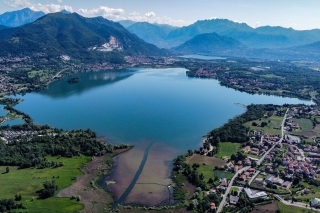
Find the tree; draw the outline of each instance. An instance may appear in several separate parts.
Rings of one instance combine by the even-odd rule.
[[[6,168],[6,173],[9,173],[10,170],[8,166]]]
[[[22,198],[21,194],[17,193],[15,196],[15,201],[20,201]]]
[[[58,189],[58,187],[55,182],[54,180],[50,181],[45,181],[43,184],[44,189],[42,189],[39,196],[40,196],[40,198],[44,199],[50,197],[52,197],[57,189]]]

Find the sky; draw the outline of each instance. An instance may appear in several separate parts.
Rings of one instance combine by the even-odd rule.
[[[299,0],[295,1],[291,0],[198,0],[0,0],[0,14],[4,13],[8,11],[13,11],[28,7],[34,10],[40,10],[46,13],[57,12],[65,9],[71,12],[75,12],[86,17],[92,17],[99,16],[116,21],[128,19],[135,21],[147,21],[151,23],[168,24],[176,26],[185,26],[193,23],[198,20],[217,18],[223,18],[238,22],[244,22],[252,27],[267,26],[265,25],[276,26],[289,27],[300,30],[320,28],[320,0],[307,0],[309,1]]]

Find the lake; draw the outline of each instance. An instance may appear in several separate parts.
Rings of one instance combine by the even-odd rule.
[[[197,149],[201,146],[202,137],[211,130],[222,125],[229,119],[244,112],[244,108],[240,107],[234,103],[239,103],[247,105],[252,103],[261,104],[271,103],[276,104],[282,104],[286,103],[293,104],[300,103],[311,104],[311,102],[296,99],[262,95],[252,95],[229,88],[220,86],[218,81],[211,79],[190,78],[186,76],[186,70],[181,68],[171,68],[169,69],[131,69],[93,73],[83,73],[72,76],[81,78],[79,82],[74,84],[68,84],[67,78],[51,83],[48,89],[40,92],[29,93],[22,97],[24,101],[18,104],[16,108],[30,115],[36,123],[45,124],[64,129],[84,129],[89,128],[96,131],[98,135],[115,144],[127,143],[136,146],[130,152],[120,155],[115,159],[116,165],[115,170],[110,178],[118,182],[108,187],[121,202],[132,203],[140,203],[146,200],[156,201],[147,205],[167,204],[171,202],[167,200],[167,185],[171,183],[170,172],[172,159],[180,153],[185,152],[189,149]]]
[[[262,95],[252,95],[220,86],[217,80],[207,79],[190,78],[185,75],[185,69],[148,69],[126,70],[78,74],[71,77],[80,77],[80,83],[70,84],[64,79],[51,83],[48,90],[28,94],[22,97],[24,101],[18,104],[16,108],[30,115],[36,123],[46,124],[65,129],[91,128],[100,136],[106,136],[109,141],[115,143],[128,143],[136,145],[142,140],[154,140],[171,145],[184,151],[192,148],[197,148],[202,136],[211,130],[221,125],[229,119],[243,112],[244,109],[234,104],[269,103],[277,104],[292,103],[303,103],[310,104],[311,102],[296,99]]]
[[[1,126],[6,126],[7,125],[11,126],[15,125],[24,124],[25,122],[21,119],[11,119],[13,120],[8,120],[1,124]]]
[[[185,58],[197,59],[206,60],[218,60],[227,59],[225,58],[216,56],[212,56],[200,55],[194,54],[192,55],[186,55],[180,56],[178,57]]]
[[[4,110],[4,105],[0,105],[0,116],[4,116],[8,113]]]

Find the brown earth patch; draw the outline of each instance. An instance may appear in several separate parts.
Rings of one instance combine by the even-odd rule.
[[[115,157],[114,160],[114,170],[109,179],[115,181],[115,184],[108,184],[107,188],[113,195],[116,200],[118,200],[128,187],[132,180],[136,172],[137,171],[142,160],[144,150],[134,147],[129,151]]]
[[[197,186],[192,185],[189,181],[185,181],[184,184],[184,188],[189,192],[188,197],[188,199],[191,199],[193,195],[194,191],[195,193],[196,187]]]
[[[96,157],[83,168],[80,170],[85,174],[81,177],[79,177],[77,181],[69,187],[66,188],[59,191],[56,197],[70,197],[70,198],[74,195],[81,196],[81,200],[79,202],[83,204],[85,208],[80,212],[86,213],[103,212],[106,207],[113,202],[113,198],[101,188],[96,188],[92,187],[90,183],[98,176],[100,171],[104,171],[110,169],[111,166],[105,163],[108,157],[107,155],[100,157]]]
[[[197,154],[193,154],[192,156],[187,159],[187,163],[190,164],[198,163],[199,164],[203,164],[215,167],[216,166],[220,167],[225,165],[226,163],[226,161],[219,158],[214,157],[210,157],[203,155]]]
[[[275,213],[278,209],[278,208],[277,204],[273,202],[273,203],[265,205],[258,206],[257,205],[253,211],[250,212],[252,213]]]
[[[293,135],[302,136],[302,135],[307,137],[309,138],[320,137],[320,124],[318,124],[310,131],[294,132],[288,132]]]
[[[190,212],[192,211],[188,211],[186,208],[176,209],[169,209],[153,210],[147,210],[147,211],[144,209],[139,208],[135,208],[131,207],[128,209],[121,207],[120,206],[119,212],[122,213],[147,213],[145,212],[150,213],[160,213],[158,212],[165,213],[180,213]]]
[[[149,152],[148,158],[146,162],[142,172],[136,184],[131,192],[128,197],[125,203],[130,204],[137,204],[141,205],[150,206],[169,205],[173,203],[172,188],[171,186],[173,183],[170,177],[171,173],[172,163],[173,158],[177,155],[177,150],[174,149],[166,145],[159,143],[155,143],[151,148]]]

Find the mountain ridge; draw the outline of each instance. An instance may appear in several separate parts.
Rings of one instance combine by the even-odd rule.
[[[39,18],[45,15],[45,13],[41,11],[34,11],[29,8],[25,8],[20,10],[10,12],[6,12],[0,15],[0,25],[3,25],[9,27],[18,27],[33,22]]]
[[[69,55],[71,58],[95,60],[99,60],[114,55],[113,60],[117,60],[125,55],[160,55],[168,53],[164,50],[161,50],[154,45],[147,43],[135,35],[130,33],[120,24],[100,17],[88,18],[83,17],[76,13],[68,14],[64,14],[59,12],[45,15],[34,22],[21,27],[2,30],[0,32],[0,45],[1,47],[0,54],[4,55],[9,54],[27,54],[29,55],[41,52],[53,57],[59,57],[62,55]]]

